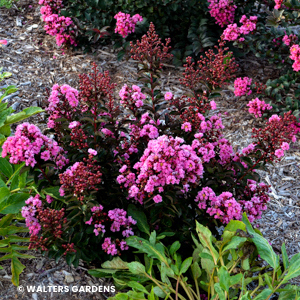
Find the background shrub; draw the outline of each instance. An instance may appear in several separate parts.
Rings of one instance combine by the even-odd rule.
[[[139,14],[144,18],[143,22],[129,38],[133,40],[139,37],[146,32],[150,22],[153,22],[159,35],[163,39],[171,37],[175,64],[182,64],[182,59],[187,56],[192,55],[197,55],[209,47],[216,43],[222,31],[220,26],[216,24],[216,20],[211,16],[209,8],[209,2],[202,0],[188,0],[184,1],[178,0],[139,0],[135,1],[131,0],[90,0],[86,1],[78,0],[63,0],[64,6],[60,13],[64,16],[71,17],[78,28],[77,44],[88,48],[93,43],[99,40],[102,43],[106,43],[112,39],[115,43],[115,47],[121,47],[124,41],[120,35],[114,33],[114,30],[116,22],[114,16],[121,11],[132,15]],[[236,1],[233,3],[237,6],[234,17],[237,21],[244,14],[257,9],[252,0],[247,2],[245,6],[245,1]],[[108,29],[110,36],[99,39],[103,35],[98,31],[107,26],[111,27]],[[120,57],[125,53],[122,51]]]

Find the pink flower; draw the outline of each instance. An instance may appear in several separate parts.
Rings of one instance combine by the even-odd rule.
[[[162,202],[162,198],[161,195],[157,195],[153,197],[153,199],[155,203],[159,203]]]
[[[170,92],[166,92],[164,96],[165,100],[171,100],[173,98],[173,94]]]
[[[279,121],[282,119],[277,115],[276,114],[272,115],[269,119],[269,122],[275,121]]]
[[[222,34],[224,40],[230,41],[234,41],[238,39],[240,35],[239,28],[235,22],[234,24],[232,24],[228,25],[226,29],[224,30],[223,35]]]
[[[290,40],[288,35],[285,35],[282,40],[283,40],[284,44],[288,46],[290,45],[291,40]]]
[[[216,103],[214,102],[216,101],[211,101],[210,103],[212,111],[213,109],[214,111],[217,107]]]
[[[142,100],[137,100],[135,103],[136,107],[138,107],[138,108],[143,106],[143,104],[144,104]]]
[[[287,142],[283,142],[281,146],[281,149],[284,150],[289,150],[289,144]]]
[[[296,70],[296,72],[300,71],[300,49],[299,45],[293,45],[290,49],[290,58],[295,61],[292,66],[295,72]]]
[[[10,154],[10,163],[16,164],[20,162],[24,162],[28,166],[34,167],[37,162],[35,158],[39,157],[44,160],[51,160],[56,163],[56,167],[60,169],[68,163],[68,159],[63,156],[64,150],[54,141],[46,136],[42,134],[39,128],[32,124],[26,123],[17,126],[16,130],[15,135],[7,138],[2,147],[3,148],[2,157],[4,157],[8,154]]]
[[[124,165],[120,168],[119,172],[122,173],[126,171],[127,167],[128,166]]]
[[[88,153],[94,156],[96,156],[97,155],[97,151],[93,149],[89,148],[88,151]]]
[[[47,195],[46,194],[46,199],[47,203],[51,204],[53,202],[53,198],[51,196]]]
[[[69,128],[72,129],[80,125],[81,124],[77,121],[74,121],[69,124]]]
[[[0,40],[0,45],[7,45],[7,40]]]
[[[283,157],[284,155],[284,150],[280,149],[278,149],[275,151],[275,155],[279,158]]]
[[[276,5],[275,6],[274,8],[276,9],[280,9],[281,6],[283,2],[283,0],[275,0]]]
[[[90,221],[86,221],[85,224],[91,225],[91,224],[93,220],[92,216],[89,220]]]
[[[185,131],[186,132],[192,131],[192,127],[190,123],[188,122],[186,122],[182,124],[181,129]]]

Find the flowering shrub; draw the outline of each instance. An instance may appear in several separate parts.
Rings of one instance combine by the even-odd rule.
[[[50,35],[56,37],[56,42],[58,46],[65,45],[72,45],[77,46],[76,39],[76,27],[71,18],[69,17],[60,16],[61,9],[64,7],[62,0],[39,0],[39,5],[43,5],[40,10],[43,21],[47,23],[44,27],[45,31]]]
[[[158,33],[163,38],[172,37],[173,56],[173,62],[177,64],[183,64],[187,56],[195,57],[202,53],[216,42],[221,33],[221,28],[239,19],[245,14],[256,10],[254,0],[249,0],[246,5],[243,1],[221,0],[213,0],[208,3],[206,0],[197,1],[193,0],[184,1],[178,0],[151,0],[147,1],[139,0],[133,1],[117,0],[85,1],[61,0],[47,1],[47,5],[42,3],[43,7],[51,6],[51,10],[43,8],[42,14],[47,16],[47,23],[45,28],[51,35],[59,35],[58,44],[75,45],[90,49],[92,44],[97,42],[104,44],[112,40],[115,48],[120,49],[119,58],[123,57],[128,47],[128,43],[124,39],[136,40],[145,32],[150,22],[155,22]],[[143,18],[143,22],[136,26],[134,25]]]
[[[130,257],[124,238],[133,234],[146,236],[153,228],[159,233],[176,233],[172,239],[179,238],[183,243],[183,251],[190,251],[190,229],[194,228],[196,219],[215,230],[215,225],[227,224],[231,219],[240,220],[243,212],[247,213],[251,221],[260,218],[268,200],[268,186],[259,181],[257,170],[264,167],[267,162],[279,160],[291,141],[295,141],[295,130],[291,125],[296,119],[289,112],[282,117],[274,115],[263,128],[253,130],[253,143],[235,152],[230,142],[223,137],[222,115],[215,114],[216,104],[212,99],[218,94],[218,88],[225,86],[233,78],[236,67],[232,54],[220,43],[217,52],[207,51],[197,64],[188,59],[181,83],[192,90],[189,95],[177,97],[171,92],[161,92],[159,81],[163,63],[170,58],[170,39],[163,43],[159,38],[152,23],[147,33],[135,44],[131,43],[131,57],[139,62],[139,77],[142,84],[130,86],[124,85],[119,92],[120,101],[114,97],[116,84],[111,83],[108,72],[100,73],[95,63],[91,73],[79,75],[79,91],[67,85],[56,85],[52,88],[47,109],[49,130],[57,141],[49,140],[33,126],[27,124],[19,125],[15,135],[4,144],[4,156],[9,154],[12,162],[26,161],[30,168],[30,174],[34,174],[39,188],[31,192],[32,196],[23,209],[23,214],[31,231],[32,248],[40,248],[56,258],[66,253],[67,262],[77,265],[80,259],[102,261],[107,256],[119,255]],[[52,222],[61,223],[61,228],[53,227]],[[209,72],[213,66],[216,72]]]

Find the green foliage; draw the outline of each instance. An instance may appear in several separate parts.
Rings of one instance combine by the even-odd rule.
[[[0,253],[4,253],[0,258],[0,262],[6,260],[11,260],[12,283],[17,286],[19,285],[19,276],[25,267],[18,258],[34,258],[33,256],[25,254],[19,251],[24,251],[28,250],[28,246],[20,245],[29,242],[29,238],[20,237],[18,233],[28,233],[28,228],[24,226],[20,226],[17,222],[23,219],[19,215],[21,207],[25,205],[25,201],[29,198],[31,193],[34,188],[32,185],[35,181],[29,178],[25,163],[17,164],[10,164],[6,158],[0,157],[0,216],[3,216],[0,220]],[[7,103],[1,102],[5,97],[17,91],[16,86],[9,86],[0,90],[0,146],[11,133],[11,125],[21,121],[44,110],[38,107],[29,107],[18,113],[13,114],[14,110],[10,107],[7,107]],[[4,72],[0,74],[0,82],[12,74],[8,72]],[[0,153],[2,152],[2,148],[0,148]]]
[[[14,3],[18,1],[19,0],[0,0],[0,7],[2,7],[11,8],[13,4]]]
[[[273,108],[272,113],[278,113],[282,115],[286,112],[292,111],[295,116],[299,119],[300,95],[300,76],[295,72],[291,71],[287,71],[287,73],[274,80],[268,80],[266,84],[266,89],[265,91],[266,97],[272,105]]]
[[[131,288],[127,293],[119,293],[111,299],[157,299],[161,298],[172,299],[200,299],[203,292],[207,295],[209,300],[214,299],[242,299],[246,300],[255,299],[269,300],[274,293],[279,293],[279,299],[299,299],[300,293],[299,287],[290,285],[283,286],[292,279],[300,275],[300,254],[295,254],[289,262],[284,243],[282,249],[284,265],[280,265],[279,258],[274,252],[267,240],[263,238],[260,232],[252,227],[245,214],[242,221],[231,221],[225,228],[221,239],[216,241],[210,230],[197,222],[196,225],[199,241],[194,237],[195,245],[193,255],[187,258],[183,257],[177,252],[181,246],[178,241],[169,246],[163,244],[156,236],[156,231],[152,232],[149,240],[144,239],[134,236],[127,238],[127,245],[137,249],[139,253],[144,254],[144,263],[137,261],[129,263],[123,261],[119,258],[115,258],[111,261],[102,264],[103,269],[95,269],[88,271],[93,277],[113,277],[118,289]],[[255,289],[247,287],[250,283],[255,285]],[[257,259],[259,254],[262,259]],[[262,264],[263,259],[267,264]]]
[[[28,246],[20,245],[25,243],[29,243],[29,238],[22,237],[17,234],[21,233],[28,232],[28,228],[20,226],[16,226],[14,219],[19,220],[14,214],[8,214],[0,219],[0,238],[1,236],[0,245],[0,254],[5,253],[4,255],[0,255],[0,262],[7,260],[11,260],[12,283],[16,286],[20,285],[19,284],[19,276],[22,272],[25,267],[20,261],[19,258],[26,259],[34,258],[34,256],[23,253],[19,251],[24,251],[28,250]]]
[[[2,103],[2,100],[7,96],[17,91],[17,88],[12,85],[7,87],[0,89],[0,145],[2,145],[6,139],[11,134],[11,130],[10,126],[15,123],[19,122],[36,114],[43,111],[40,107],[30,107],[25,109],[19,113],[13,114],[14,110],[10,107],[7,107],[8,103]],[[6,78],[11,76],[12,74],[8,72],[4,72],[0,74],[0,82]],[[0,68],[0,72],[1,72],[2,68]]]
[[[0,217],[2,214],[2,219],[0,219],[0,253],[4,253],[4,255],[0,256],[0,262],[6,260],[11,260],[12,283],[17,286],[19,285],[19,276],[25,267],[20,261],[19,258],[35,258],[32,256],[18,251],[28,251],[28,245],[23,245],[24,243],[28,244],[30,239],[17,235],[20,233],[28,233],[28,228],[24,226],[26,224],[18,222],[24,219],[19,214],[21,207],[25,205],[25,201],[30,197],[30,194],[34,188],[33,183],[33,179],[28,178],[28,172],[24,170],[25,163],[17,164],[14,165],[9,163],[5,158],[0,157]]]
[[[98,41],[102,42],[109,39],[114,40],[116,48],[122,47],[124,42],[120,35],[114,33],[116,21],[113,16],[120,11],[133,15],[138,13],[143,16],[144,20],[136,29],[135,34],[131,34],[129,38],[133,40],[142,35],[148,27],[150,22],[154,22],[158,33],[163,38],[171,37],[175,52],[179,57],[178,63],[182,63],[182,57],[200,53],[216,42],[218,35],[218,26],[214,24],[214,19],[211,18],[208,11],[208,5],[206,1],[199,1],[193,0],[183,1],[177,0],[173,1],[167,0],[139,0],[135,1],[129,0],[98,0],[80,1],[69,0],[64,2],[65,8],[61,13],[66,16],[74,17],[75,23],[78,25],[80,33],[78,45],[82,46],[85,42],[86,45],[98,40],[99,33],[98,30],[104,27],[109,26],[110,35]],[[120,58],[126,53],[122,52]]]
[[[21,207],[25,205],[25,201],[30,197],[30,194],[33,188],[33,179],[28,178],[28,173],[25,168],[25,163],[17,164],[14,165],[9,163],[6,158],[0,157],[0,214],[18,214]]]

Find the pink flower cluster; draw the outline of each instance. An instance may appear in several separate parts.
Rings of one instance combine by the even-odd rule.
[[[293,45],[290,49],[290,55],[291,53],[290,58],[295,61],[294,62],[292,66],[295,72],[296,70],[296,72],[300,71],[300,49],[299,45]]]
[[[56,166],[60,169],[68,164],[69,160],[63,156],[64,150],[59,146],[57,142],[53,140],[42,134],[39,128],[32,124],[26,123],[22,124],[17,126],[16,130],[15,135],[7,138],[3,145],[2,157],[6,157],[10,153],[10,163],[16,164],[21,162],[25,162],[27,167],[28,166],[34,167],[37,163],[36,159],[37,157],[45,161],[49,161],[50,160],[56,163]]]
[[[30,197],[27,201],[26,199],[25,204],[29,206],[26,206],[22,207],[21,213],[24,218],[25,218],[26,226],[28,227],[30,234],[35,235],[39,233],[41,229],[41,225],[39,223],[37,218],[35,218],[35,215],[37,211],[37,208],[42,206],[42,202],[40,199],[38,194],[34,197]]]
[[[289,144],[287,142],[283,142],[281,145],[281,148],[276,150],[275,151],[275,155],[279,158],[283,157],[284,156],[284,152],[285,150],[289,150]]]
[[[78,96],[78,91],[70,86],[65,84],[61,86],[55,84],[52,89],[50,96],[48,99],[49,104],[46,110],[50,115],[48,119],[48,123],[47,124],[48,128],[55,128],[56,124],[55,120],[64,117],[72,121],[72,114],[75,110],[79,103]],[[70,123],[70,128],[74,128],[81,124],[75,120],[74,122]]]
[[[212,189],[208,187],[204,187],[201,191],[199,191],[197,197],[196,195],[195,201],[198,202],[198,207],[201,209],[207,209],[206,211],[210,216],[214,216],[215,219],[219,219],[223,223],[229,223],[231,219],[240,220],[242,216],[242,206],[238,203],[230,192],[223,192],[217,197]]]
[[[126,217],[127,212],[126,211],[122,209],[117,208],[113,210],[108,211],[108,216],[113,223],[112,224],[110,228],[111,232],[117,232],[121,230],[121,226],[122,226],[126,229],[121,232],[124,237],[128,237],[134,235],[131,226],[136,224],[136,221],[130,216]]]
[[[251,87],[252,79],[251,79],[247,77],[243,77],[245,78],[238,77],[234,82],[234,88],[235,88],[234,92],[235,96],[237,96],[250,95],[252,92],[250,88]]]
[[[245,187],[243,198],[247,197],[249,200],[240,199],[239,202],[242,206],[242,210],[247,213],[249,221],[252,222],[257,219],[260,219],[263,212],[263,211],[267,210],[267,205],[266,205],[270,200],[268,194],[270,191],[269,186],[262,182],[258,183],[256,181],[248,179],[246,189]]]
[[[243,15],[240,21],[243,25],[241,26],[239,30],[241,34],[245,34],[246,35],[255,30],[256,28],[257,17],[255,16],[250,16],[249,20],[245,15]]]
[[[7,45],[7,40],[0,40],[0,46],[3,45]]]
[[[278,8],[279,10],[283,2],[283,0],[275,0],[275,4],[276,4],[274,8],[278,10]]]
[[[234,16],[235,10],[238,6],[234,5],[232,0],[208,0],[209,4],[210,3],[209,7],[210,13],[210,15],[216,19],[216,24],[221,25],[219,26],[223,27],[228,24],[231,24],[234,20]]]
[[[60,10],[63,6],[62,1],[60,0],[39,0],[39,5],[45,5],[41,7],[40,12],[41,12],[43,21],[47,24],[43,27],[49,35],[56,37],[56,42],[58,46],[65,44],[70,44],[76,46],[75,35],[75,25],[70,17],[59,16]]]
[[[256,28],[257,17],[256,16],[252,16],[248,19],[244,14],[239,22],[242,23],[242,26],[238,27],[237,23],[229,24],[222,34],[222,39],[229,41],[234,41],[238,40],[240,42],[245,41],[244,37],[241,37],[241,34],[246,35],[255,30]]]
[[[214,216],[215,219],[220,219],[221,222],[226,224],[230,222],[230,220],[241,220],[243,212],[246,212],[250,221],[252,222],[256,219],[260,218],[263,211],[267,209],[266,203],[270,200],[266,193],[269,189],[268,186],[263,183],[258,184],[252,180],[248,180],[248,184],[245,190],[245,197],[249,196],[250,200],[236,200],[230,192],[222,192],[218,197],[211,188],[205,187],[200,191],[198,193],[195,199],[200,209],[206,209],[206,211],[210,216]]]
[[[145,151],[139,162],[136,163],[133,168],[137,170],[137,176],[128,169],[124,171],[124,166],[119,170],[124,172],[116,178],[118,183],[129,188],[128,198],[133,198],[142,204],[147,194],[154,196],[153,200],[157,203],[163,200],[161,195],[168,186],[181,185],[183,193],[189,190],[191,184],[197,184],[203,173],[203,168],[201,160],[191,146],[184,144],[184,140],[178,137],[174,138],[170,136],[163,135],[154,140],[149,141],[148,146]]]
[[[137,223],[131,216],[126,217],[127,213],[125,210],[117,208],[112,210],[108,211],[108,214],[102,211],[104,206],[100,205],[94,207],[91,209],[92,215],[89,221],[84,222],[89,225],[94,225],[94,232],[97,237],[100,232],[106,233],[105,226],[103,223],[109,222],[111,223],[110,230],[112,232],[118,232],[122,231],[122,237],[128,237],[134,235],[134,233],[131,226]],[[128,250],[128,246],[125,240],[116,239],[112,241],[112,237],[106,237],[102,245],[102,249],[108,254],[113,256],[121,253],[120,251]],[[119,247],[119,251],[117,247]]]
[[[271,110],[272,108],[272,106],[271,105],[266,103],[262,100],[260,100],[257,98],[256,98],[252,100],[246,105],[249,107],[249,113],[254,114],[256,118],[261,117],[265,110]]]
[[[125,107],[135,111],[135,110],[134,106],[138,108],[142,107],[144,105],[143,100],[146,99],[146,95],[143,94],[140,87],[136,85],[132,85],[132,87],[131,89],[125,84],[122,88],[119,93],[119,95],[121,99],[120,103]]]
[[[124,38],[126,38],[128,35],[129,34],[134,32],[135,31],[135,27],[137,23],[138,22],[142,22],[143,20],[142,16],[138,15],[140,14],[135,14],[135,15],[131,17],[130,15],[122,12],[117,13],[114,17],[117,21],[115,31],[115,33],[119,33]]]
[[[282,40],[283,41],[285,45],[290,46],[292,42],[294,42],[299,38],[294,34],[290,34],[289,36],[287,35],[284,36]]]

